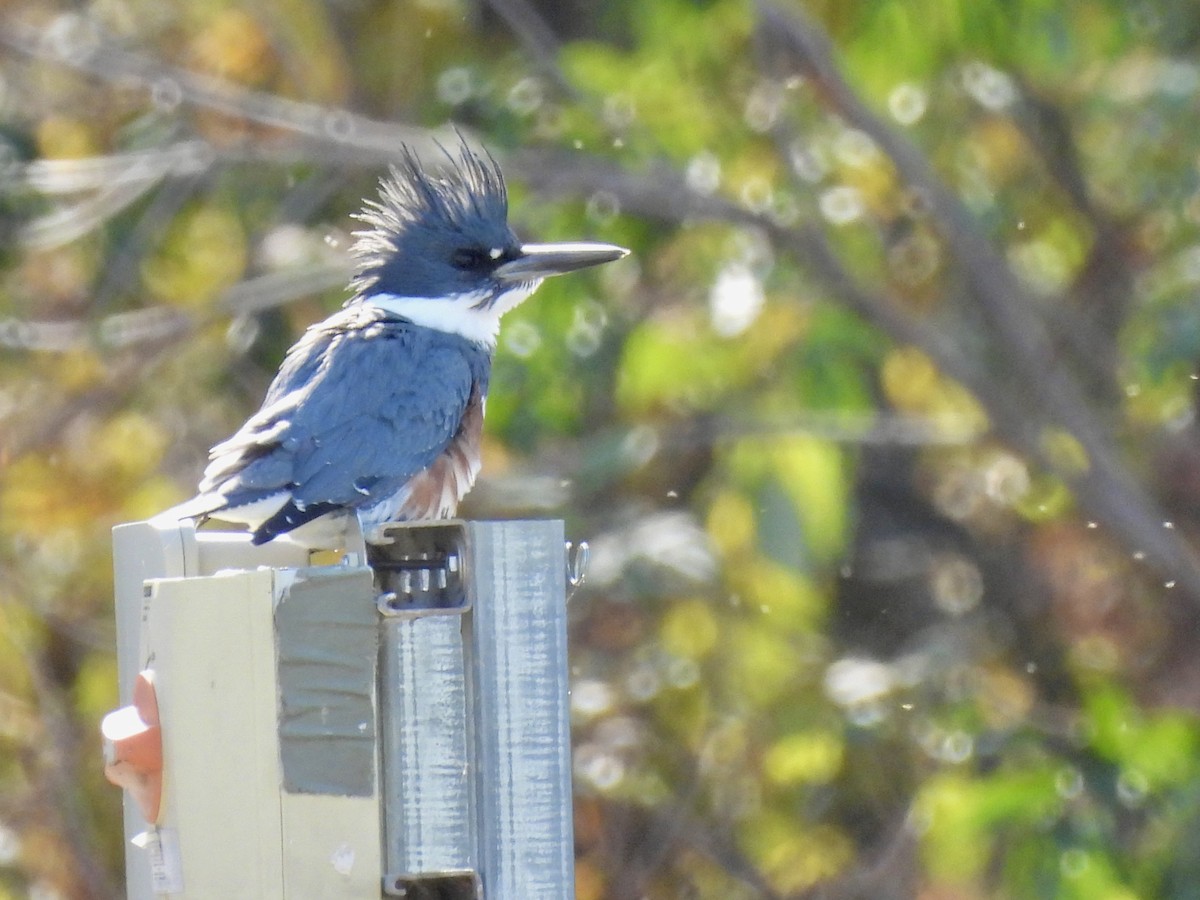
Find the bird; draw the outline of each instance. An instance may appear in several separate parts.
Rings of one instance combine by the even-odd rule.
[[[627,256],[628,249],[601,242],[521,243],[508,223],[508,192],[499,164],[485,148],[476,152],[460,134],[457,153],[439,144],[442,166],[427,169],[412,146],[403,146],[373,200],[355,217],[366,227],[354,233],[351,296],[340,310],[308,329],[286,355],[258,410],[229,438],[213,446],[195,497],[164,514],[172,519],[219,520],[249,527],[252,544],[261,545],[282,535],[311,548],[333,548],[354,518],[367,535],[386,523],[451,518],[480,471],[483,420],[500,319],[530,296],[546,278],[614,261]]]

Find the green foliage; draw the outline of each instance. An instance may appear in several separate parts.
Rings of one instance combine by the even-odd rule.
[[[521,23],[507,6],[459,2],[88,5],[97,32],[37,0],[14,14],[1,98],[4,159],[0,328],[0,896],[116,897],[121,851],[117,792],[102,782],[96,720],[116,703],[108,526],[155,513],[191,492],[208,449],[253,411],[285,350],[304,328],[341,304],[354,213],[401,141],[453,120],[492,149],[509,173],[514,227],[531,241],[594,237],[632,247],[629,261],[552,282],[504,321],[489,400],[483,481],[463,511],[470,516],[558,515],[595,548],[594,573],[571,606],[579,899],[826,896],[1192,898],[1200,881],[1200,701],[1195,624],[1200,496],[1196,424],[1200,247],[1199,15],[1188,2],[1005,0],[782,1],[671,0],[566,6],[535,0]],[[145,57],[122,69],[122,47]]]

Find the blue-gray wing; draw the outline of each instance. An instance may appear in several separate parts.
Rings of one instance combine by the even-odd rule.
[[[460,338],[415,327],[406,321],[384,320],[348,310],[311,329],[288,355],[261,408],[231,439],[215,447],[200,493],[221,495],[224,509],[234,508],[286,492],[296,514],[286,522],[289,528],[326,511],[374,505],[395,493],[411,478],[431,465],[456,436],[473,392],[486,393],[487,352]]]

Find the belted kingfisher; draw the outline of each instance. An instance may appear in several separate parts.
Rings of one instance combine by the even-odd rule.
[[[426,172],[412,148],[403,147],[398,163],[381,183],[380,197],[356,217],[368,227],[356,233],[353,296],[340,311],[310,328],[289,351],[260,408],[232,437],[213,447],[196,497],[165,514],[176,518],[212,518],[249,525],[255,545],[306,526],[291,537],[311,546],[329,546],[354,515],[366,533],[385,522],[452,517],[479,472],[482,425],[492,360],[501,317],[526,299],[548,277],[623,258],[628,250],[599,242],[521,244],[507,224],[508,200],[502,173],[490,153],[476,154],[463,140],[457,157],[443,149],[449,165],[440,175]]]

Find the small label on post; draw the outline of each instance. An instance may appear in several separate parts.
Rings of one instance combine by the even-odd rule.
[[[149,853],[152,884],[155,894],[174,894],[183,892],[183,873],[177,833],[174,828],[153,828],[139,834],[132,839],[132,843]]]

